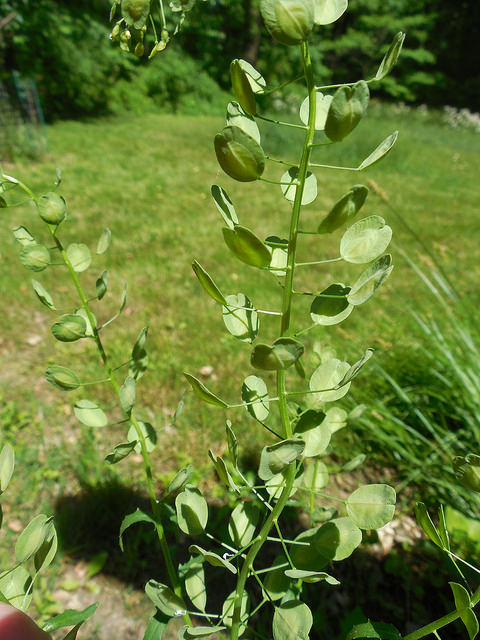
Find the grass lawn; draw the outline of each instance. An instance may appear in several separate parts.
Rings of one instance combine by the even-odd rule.
[[[62,232],[63,243],[84,242],[93,250],[104,226],[112,229],[113,243],[107,255],[96,256],[92,267],[79,277],[93,295],[95,280],[105,267],[109,273],[109,293],[94,309],[101,322],[117,311],[124,281],[128,281],[128,303],[120,319],[105,330],[105,342],[117,364],[126,361],[139,331],[148,324],[150,368],[139,387],[141,414],[158,428],[160,444],[154,458],[157,481],[167,481],[181,464],[193,460],[199,472],[208,465],[207,448],[223,449],[225,412],[199,403],[189,392],[183,412],[175,426],[171,425],[173,412],[186,388],[182,370],[201,377],[212,390],[232,402],[239,402],[242,380],[252,372],[249,363],[250,349],[225,332],[219,307],[203,293],[190,268],[193,257],[199,260],[226,294],[245,292],[259,309],[279,309],[279,287],[268,273],[254,271],[236,260],[222,241],[221,220],[209,194],[213,182],[225,187],[234,202],[241,223],[261,236],[288,236],[288,207],[277,186],[261,182],[237,184],[219,171],[213,148],[213,136],[224,124],[217,118],[174,115],[152,115],[90,122],[65,122],[49,127],[50,155],[40,161],[4,165],[5,172],[14,175],[39,194],[52,190],[57,166],[62,170],[63,181],[60,190],[69,206],[69,219]],[[51,387],[42,376],[47,366],[54,363],[74,368],[83,380],[99,379],[100,369],[87,340],[67,346],[55,341],[48,330],[56,318],[36,301],[30,285],[32,275],[50,290],[59,309],[77,307],[66,274],[58,267],[34,275],[21,267],[11,229],[24,224],[34,236],[44,232],[32,206],[2,211],[0,243],[2,314],[0,318],[0,416],[6,438],[15,444],[20,462],[8,504],[25,523],[29,514],[82,484],[94,483],[100,473],[95,450],[101,450],[100,459],[126,437],[121,426],[97,432],[95,441],[80,429],[72,415],[71,405],[79,398],[99,399],[107,410],[115,405],[106,387],[91,387],[64,395]],[[480,134],[445,127],[436,116],[402,113],[376,105],[344,145],[315,152],[315,162],[356,166],[393,130],[400,129],[399,141],[388,158],[364,174],[318,170],[319,197],[304,209],[302,228],[314,229],[336,200],[353,185],[374,179],[424,242],[439,257],[446,271],[472,301],[478,300],[479,185]],[[368,347],[376,348],[380,363],[388,350],[410,349],[415,343],[409,309],[429,311],[424,290],[409,267],[398,257],[392,277],[369,303],[356,310],[342,325],[306,333],[307,365],[312,364],[311,347],[315,341],[331,345],[352,362]],[[363,267],[336,263],[299,269],[297,287],[319,291],[332,282],[353,283]],[[262,128],[263,147],[271,156],[291,161],[298,157],[301,133],[285,128],[283,137],[267,122]],[[395,244],[414,258],[416,250],[411,237],[375,193],[371,193],[360,216],[379,214],[393,227]],[[241,408],[229,414],[245,455],[258,454],[265,436]],[[299,261],[336,257],[341,229],[333,237],[304,235],[301,240]],[[293,319],[296,330],[309,325],[309,298],[301,297]],[[264,342],[272,337],[276,319],[261,319]],[[270,162],[264,176],[278,181],[284,169]],[[118,473],[132,475],[129,461],[119,464]],[[366,375],[356,381],[357,386],[376,384]],[[271,387],[274,377],[264,376]]]

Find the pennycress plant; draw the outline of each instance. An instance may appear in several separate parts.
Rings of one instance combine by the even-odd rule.
[[[114,20],[118,11],[122,15],[115,23],[110,34],[110,40],[119,42],[120,48],[124,51],[132,51],[140,57],[147,53],[150,60],[158,53],[165,49],[170,40],[179,32],[187,15],[196,4],[196,0],[171,0],[167,3],[162,0],[115,0],[111,6],[110,21]],[[145,35],[150,27],[154,41],[153,47],[146,52],[145,47]]]
[[[155,489],[149,456],[156,439],[154,427],[137,419],[137,383],[147,368],[146,329],[142,330],[126,362],[114,363],[105,346],[105,330],[122,312],[126,299],[125,289],[117,314],[108,319],[96,320],[109,284],[105,270],[93,280],[86,277],[93,258],[91,250],[80,241],[64,246],[60,235],[67,218],[67,205],[57,191],[38,196],[16,178],[1,173],[1,188],[9,205],[10,191],[27,193],[44,223],[47,240],[42,242],[22,226],[14,230],[24,266],[35,272],[60,264],[70,279],[78,299],[77,307],[60,312],[50,292],[36,279],[31,282],[37,298],[56,315],[51,327],[52,335],[61,342],[90,341],[101,358],[104,374],[97,380],[81,380],[77,372],[61,364],[48,367],[47,380],[63,391],[109,383],[118,401],[126,437],[105,457],[108,464],[117,464],[136,449],[142,456],[152,512],[137,511],[126,516],[120,529],[120,544],[126,528],[144,522],[156,530],[169,585],[150,579],[144,590],[156,609],[145,634],[145,640],[158,640],[171,617],[185,618],[178,638],[208,637],[216,632],[236,640],[243,635],[265,637],[254,628],[256,612],[268,607],[273,622],[265,633],[276,640],[307,638],[314,620],[304,596],[304,583],[323,583],[319,588],[338,588],[334,563],[347,558],[361,542],[363,530],[377,529],[391,520],[395,507],[395,490],[384,483],[360,486],[345,500],[325,493],[330,471],[323,457],[334,449],[335,433],[346,425],[346,413],[334,404],[347,393],[351,384],[373,353],[368,348],[353,366],[324,349],[313,372],[304,357],[303,333],[343,322],[357,307],[370,299],[392,271],[391,256],[385,253],[391,238],[391,228],[376,214],[354,220],[367,199],[368,189],[359,183],[343,194],[325,218],[299,226],[304,207],[314,202],[317,194],[316,171],[337,169],[360,172],[382,159],[396,143],[396,132],[383,141],[356,167],[336,167],[311,162],[312,149],[342,141],[357,126],[367,110],[370,88],[390,72],[400,53],[404,35],[398,33],[373,78],[343,85],[317,86],[309,54],[308,40],[316,24],[328,24],[341,17],[347,6],[347,0],[261,0],[261,11],[268,31],[279,43],[300,48],[306,92],[297,123],[269,123],[294,127],[304,136],[301,156],[293,163],[275,160],[287,168],[276,182],[291,207],[291,216],[277,233],[264,240],[242,223],[225,189],[214,185],[212,195],[225,224],[222,234],[226,245],[238,260],[270,277],[280,294],[277,309],[261,309],[242,293],[225,295],[198,260],[192,266],[203,289],[220,305],[226,328],[233,336],[251,346],[252,372],[239,384],[242,403],[228,402],[189,373],[185,375],[197,397],[224,411],[240,406],[268,432],[268,441],[259,454],[258,481],[240,467],[239,445],[231,421],[226,426],[228,457],[208,452],[218,476],[228,489],[232,510],[228,520],[228,541],[217,537],[218,523],[209,522],[209,506],[199,489],[192,482],[192,467],[180,470],[162,496]],[[244,60],[234,60],[231,66],[232,84],[238,101],[228,104],[226,125],[214,140],[219,164],[228,176],[244,183],[263,179],[266,160],[256,119],[269,120],[257,112],[257,96],[271,93],[263,77]],[[307,292],[295,289],[296,270],[322,265],[333,260],[297,261],[297,246],[305,233],[318,235],[319,242],[343,227],[337,257],[356,268],[351,285],[327,281]],[[113,424],[91,390],[75,403],[74,412],[80,423],[95,430]],[[306,504],[313,525],[292,540],[285,537],[281,516],[287,504]],[[172,558],[164,526],[173,520],[180,531],[194,538],[189,557],[180,565]],[[120,5],[125,25],[143,32],[151,10],[150,2],[125,0]],[[24,537],[21,547],[38,550],[53,539],[50,520],[43,515]],[[369,623],[355,627],[347,638],[401,639],[400,633],[389,624]],[[468,620],[470,637],[474,630],[471,619],[478,595],[454,589],[456,610],[449,616]],[[298,328],[292,324],[293,302],[312,298],[308,326]],[[260,321],[278,325],[277,338],[269,344],[259,341]],[[8,448],[0,457],[0,480],[10,475],[12,454]],[[418,640],[443,626],[440,620],[405,638]],[[95,252],[100,255],[109,247],[110,231],[102,232]],[[293,376],[304,382],[303,391],[293,390]],[[78,613],[74,631],[90,611]],[[211,601],[223,601],[219,611],[211,611]],[[273,376],[275,392],[268,390]],[[333,499],[342,511],[330,507]]]

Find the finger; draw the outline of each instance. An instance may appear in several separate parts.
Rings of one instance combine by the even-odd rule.
[[[29,616],[9,605],[0,602],[0,640],[49,640],[49,636],[37,626]]]

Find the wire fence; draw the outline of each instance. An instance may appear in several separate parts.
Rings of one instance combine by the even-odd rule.
[[[25,156],[33,158],[38,157],[48,151],[48,143],[43,112],[40,102],[36,84],[33,79],[21,77],[18,72],[14,71],[7,77],[0,81],[0,160],[13,160],[19,156]]]

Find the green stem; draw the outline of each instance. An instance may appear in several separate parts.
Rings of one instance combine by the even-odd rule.
[[[290,321],[297,241],[301,204],[315,130],[316,98],[312,67],[307,42],[302,42],[301,47],[304,71],[309,97],[309,116],[304,145],[298,171],[298,184],[292,209],[290,228],[285,284],[283,291],[282,310],[280,332],[281,337],[289,334],[290,326]],[[242,566],[238,577],[232,619],[231,640],[238,640],[241,617],[241,604],[246,582],[256,557],[266,540],[273,526],[275,526],[289,498],[296,474],[296,466],[292,464],[287,467],[285,474],[285,482],[281,495],[260,530],[254,543],[251,547]],[[277,393],[279,400],[279,411],[284,434],[287,439],[293,436],[293,430],[288,416],[287,403],[287,395],[285,386],[286,374],[285,369],[277,372]]]
[[[131,414],[127,416],[134,427],[140,444],[149,495],[157,534],[171,584],[176,595],[182,597],[180,583],[175,569],[161,521],[160,506],[156,496],[152,470],[147,449],[145,435],[132,411]],[[93,314],[90,309],[89,303],[76,273],[56,232],[57,228],[51,225],[47,224],[51,236],[67,268],[93,331],[93,338],[112,387],[118,398],[120,393],[120,387],[118,383],[98,331]],[[17,180],[16,183],[30,196],[38,207],[38,198],[27,186]],[[190,619],[187,613],[185,617],[186,622],[190,625]]]
[[[271,123],[274,124],[301,129],[305,130],[308,128],[304,125],[302,125],[291,123],[285,122],[269,118],[261,115],[257,113],[256,117],[260,119]]]
[[[419,640],[431,634],[435,634],[440,629],[460,618],[460,613],[456,610],[432,622],[409,634],[403,637],[403,640]],[[472,609],[480,600],[480,587],[478,587],[471,599],[471,603]]]

